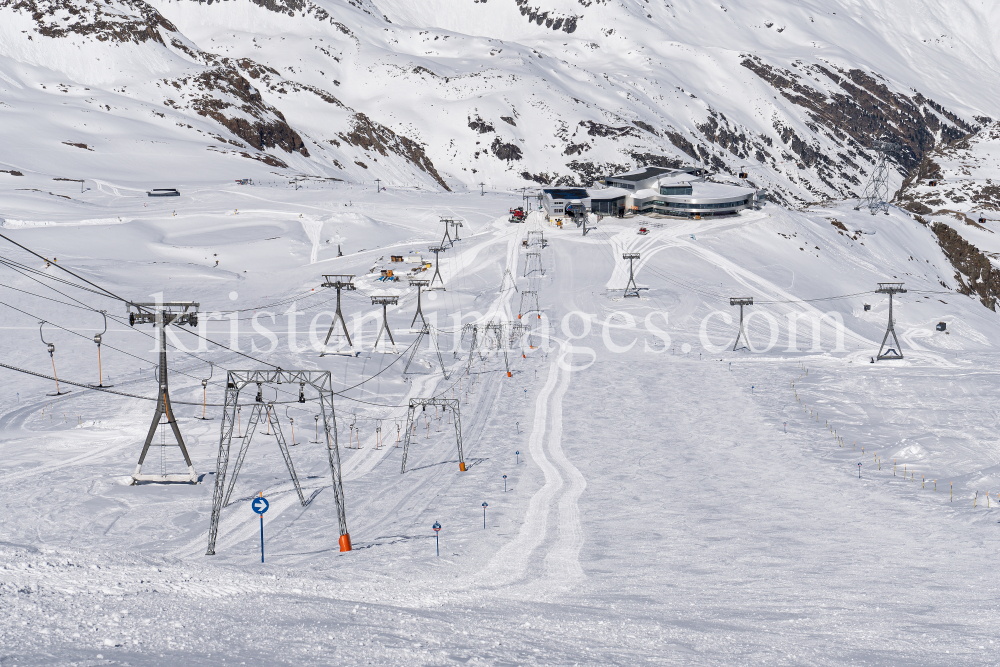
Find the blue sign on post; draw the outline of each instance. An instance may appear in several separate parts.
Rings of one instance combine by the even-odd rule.
[[[439,533],[442,527],[438,521],[435,521],[432,527],[435,532],[436,544],[436,549],[438,558],[440,554],[439,551]]]
[[[261,491],[261,495],[253,499],[251,506],[254,512],[260,516],[261,544],[261,562],[264,563],[264,543],[263,520],[263,516],[269,507],[269,502],[263,497]]]

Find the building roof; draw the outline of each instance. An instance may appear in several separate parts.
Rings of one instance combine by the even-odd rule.
[[[549,189],[542,189],[543,193],[555,200],[572,199],[583,199],[588,197],[588,194],[586,190],[582,188],[553,188]]]
[[[588,189],[588,193],[591,199],[602,200],[611,200],[632,195],[631,191],[622,188],[612,187],[607,187],[605,188],[592,188]]]
[[[640,169],[608,177],[619,180],[635,182],[675,172],[677,170],[669,168],[651,166],[647,166]]]

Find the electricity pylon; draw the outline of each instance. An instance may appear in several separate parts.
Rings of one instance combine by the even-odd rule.
[[[880,211],[888,216],[888,199],[889,193],[887,155],[900,149],[900,145],[889,141],[881,140],[875,142],[872,147],[877,152],[876,163],[874,169],[855,210],[866,207],[873,216]]]
[[[899,293],[905,293],[908,291],[903,288],[903,283],[878,283],[878,288],[875,293],[889,294],[889,316],[887,330],[882,342],[879,352],[877,356],[877,360],[892,360],[903,359],[900,345],[894,329],[893,306],[893,295]],[[883,352],[890,333],[895,344],[895,348],[890,347]]]

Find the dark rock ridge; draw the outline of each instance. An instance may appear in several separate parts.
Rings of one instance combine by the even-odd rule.
[[[403,157],[428,174],[445,190],[451,191],[447,184],[437,171],[421,145],[406,137],[395,134],[391,129],[372,121],[364,113],[355,113],[352,119],[350,132],[337,135],[344,141],[351,145],[359,147],[367,151],[374,150],[384,156],[392,153]]]
[[[963,294],[978,296],[983,305],[992,310],[996,311],[997,296],[1000,295],[1000,271],[994,268],[989,259],[978,248],[962,238],[960,234],[949,226],[942,223],[935,223],[932,228],[943,251],[956,270],[955,278],[960,286],[957,291]]]
[[[572,33],[576,31],[578,21],[583,17],[573,15],[561,16],[549,10],[544,10],[538,7],[531,7],[529,4],[530,0],[513,0],[519,9],[520,13],[528,18],[529,22],[533,22],[539,25],[543,25],[555,31],[562,31],[568,33]]]

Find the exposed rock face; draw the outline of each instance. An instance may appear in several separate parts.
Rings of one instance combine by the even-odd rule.
[[[572,15],[560,15],[553,11],[537,7],[531,7],[528,0],[514,0],[515,4],[519,7],[522,16],[526,16],[529,22],[533,22],[540,26],[544,24],[547,27],[555,31],[562,31],[566,33],[572,33],[576,31],[578,21],[583,17]]]
[[[31,16],[36,23],[38,35],[54,38],[63,38],[73,35],[89,36],[100,41],[141,43],[150,41],[165,44],[158,28],[168,32],[177,32],[177,28],[158,13],[155,9],[140,0],[116,0],[112,3],[82,2],[75,0],[0,0],[0,5]]]
[[[259,150],[276,147],[290,153],[296,151],[308,158],[309,153],[298,133],[290,127],[280,111],[264,102],[257,90],[235,70],[229,67],[223,66],[204,70],[191,80],[187,78],[171,82],[178,89],[186,87],[202,93],[189,101],[190,107],[201,115],[211,118],[253,147]]]
[[[1000,271],[993,267],[989,259],[973,245],[961,237],[959,233],[944,223],[935,223],[932,228],[944,253],[956,270],[955,278],[960,285],[958,291],[963,294],[978,296],[983,305],[995,311],[997,298],[1000,293]]]
[[[433,164],[424,151],[423,147],[407,137],[398,135],[388,128],[372,121],[364,113],[355,113],[351,122],[352,127],[350,132],[338,135],[344,142],[368,150],[374,150],[385,157],[391,153],[403,157],[427,173],[446,190],[450,191],[448,185],[438,173]]]

